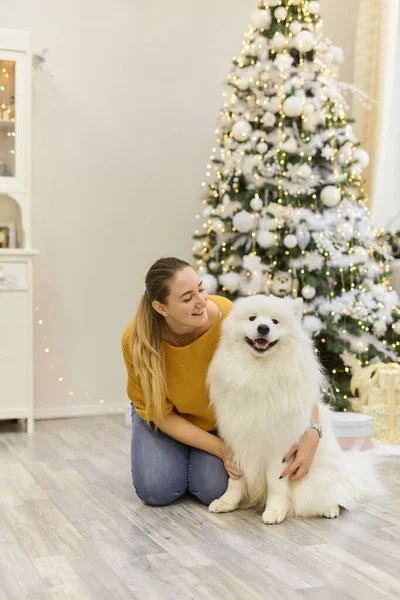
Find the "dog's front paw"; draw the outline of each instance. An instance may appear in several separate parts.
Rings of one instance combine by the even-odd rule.
[[[338,505],[332,505],[322,512],[321,516],[328,519],[333,519],[338,517],[340,512],[340,509]]]
[[[284,508],[276,509],[278,510],[266,508],[262,516],[262,519],[265,524],[277,524],[283,522],[286,516],[287,512]]]
[[[221,498],[214,500],[209,506],[208,510],[212,513],[225,513],[234,511],[237,507],[237,505],[227,503]]]

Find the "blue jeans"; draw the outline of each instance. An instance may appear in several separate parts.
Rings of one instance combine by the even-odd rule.
[[[155,432],[132,408],[131,468],[133,484],[140,499],[148,505],[157,506],[162,506],[170,504],[182,496],[188,491],[206,505],[218,498],[227,490],[228,476],[222,460],[206,452],[181,443],[159,431]]]

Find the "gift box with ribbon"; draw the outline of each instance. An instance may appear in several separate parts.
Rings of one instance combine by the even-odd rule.
[[[377,441],[392,444],[400,444],[400,365],[395,363],[377,363],[356,371],[351,380],[351,389],[353,396],[358,390],[358,398],[352,398],[352,409],[372,417],[372,435]]]

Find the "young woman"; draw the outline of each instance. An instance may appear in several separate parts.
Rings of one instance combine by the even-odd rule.
[[[206,382],[207,371],[220,337],[221,325],[231,308],[231,301],[219,296],[208,296],[199,277],[189,264],[176,258],[164,258],[157,261],[148,271],[145,281],[146,288],[135,317],[125,330],[122,339],[122,348],[128,376],[127,391],[132,404],[132,424],[131,463],[133,483],[139,498],[149,505],[168,505],[188,491],[207,506],[226,491],[228,477],[239,478],[240,474],[233,460],[230,448],[218,437],[214,412],[210,406]],[[296,458],[282,474],[297,478],[303,476],[311,463],[318,445],[319,437],[315,429],[310,428],[297,445],[290,449],[285,459]],[[316,406],[313,416],[314,422],[318,422],[318,410]]]

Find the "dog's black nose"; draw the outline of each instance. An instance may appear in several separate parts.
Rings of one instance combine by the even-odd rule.
[[[257,332],[262,335],[266,335],[270,332],[270,328],[268,325],[262,324],[257,327]]]

